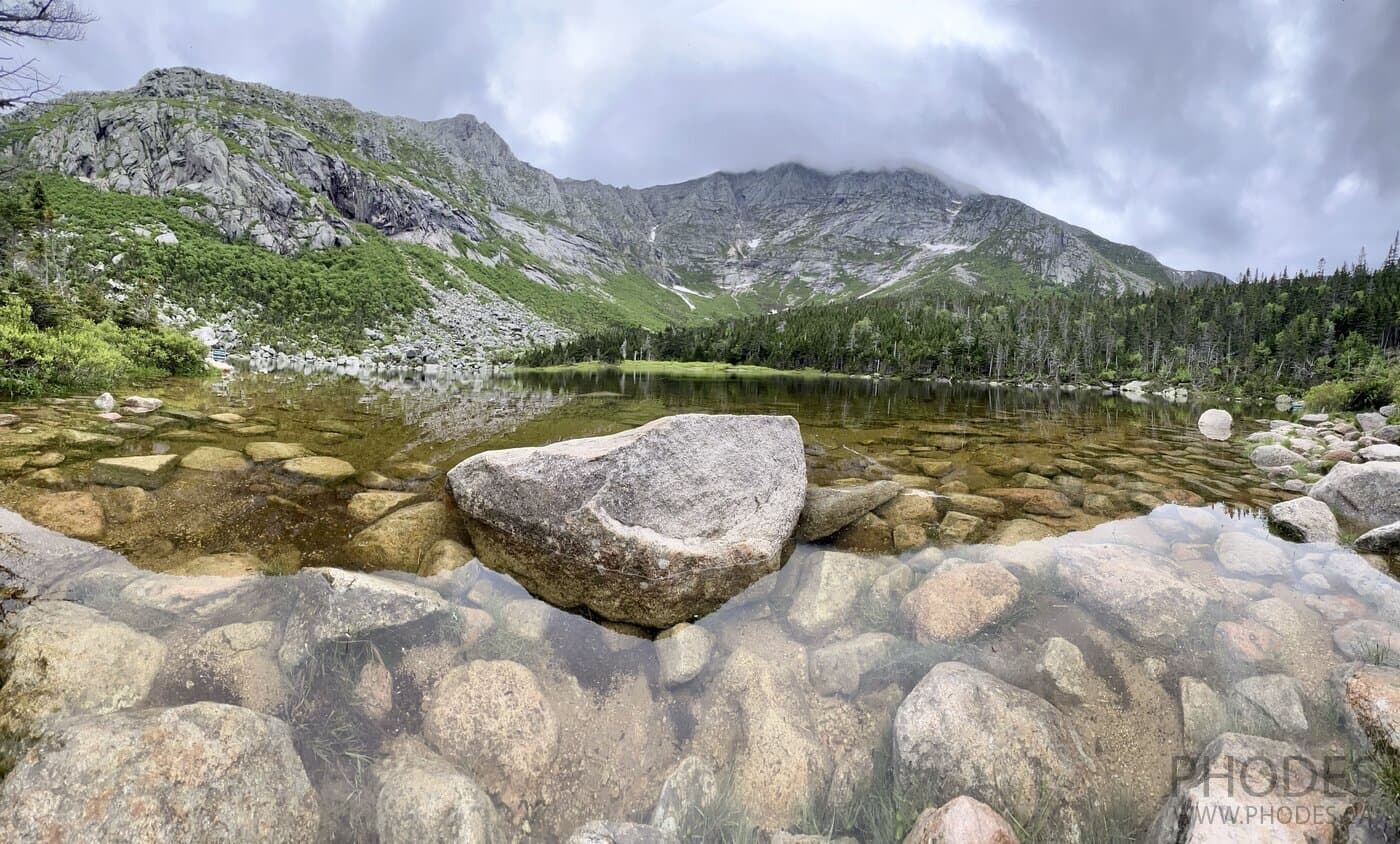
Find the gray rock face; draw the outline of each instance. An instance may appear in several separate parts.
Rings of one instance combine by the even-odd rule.
[[[238,707],[209,703],[199,703],[170,709],[137,711],[74,718],[62,722],[21,759],[0,788],[0,840],[65,842],[104,841],[180,842],[196,840],[240,844],[247,841],[310,842],[316,840],[319,813],[316,798],[284,722]]]
[[[802,541],[813,541],[830,536],[896,496],[902,491],[901,485],[894,481],[874,481],[856,486],[844,487],[808,487],[805,505],[797,527],[797,538]]]
[[[1309,759],[1299,748],[1283,742],[1237,733],[1225,733],[1210,743],[1197,758],[1193,776],[1179,784],[1158,815],[1147,840],[1153,844],[1168,844],[1248,841],[1293,842],[1338,842],[1357,806],[1357,798],[1320,773],[1325,770],[1321,762]],[[1299,774],[1292,788],[1278,786],[1284,770],[1307,770],[1319,773],[1316,777]],[[1231,819],[1228,812],[1237,812],[1236,818],[1251,810],[1258,821],[1247,825]]]
[[[1059,711],[1043,699],[962,663],[946,662],[935,666],[915,687],[897,709],[894,726],[894,745],[897,786],[908,791],[927,779],[943,783],[945,788],[1004,806],[1018,814],[1029,812],[1040,802],[1067,841],[1076,839],[1083,820],[1082,812],[1097,779],[1097,769],[1075,730]]]
[[[510,573],[535,594],[561,607],[587,607],[608,619],[662,628],[706,613],[782,564],[805,497],[805,463],[797,422],[790,417],[687,414],[663,418],[624,433],[541,446],[480,453],[450,471],[449,484],[480,559],[488,566]]]
[[[1362,448],[1359,452],[1361,458],[1367,461],[1388,462],[1400,462],[1400,444],[1388,443],[1380,443]]]
[[[39,601],[17,612],[6,621],[13,634],[1,655],[0,674],[7,678],[0,690],[0,728],[23,735],[36,731],[48,723],[72,715],[105,713],[135,705],[147,696],[167,651],[159,640],[110,619],[95,610],[65,601]]]
[[[1363,412],[1357,414],[1356,418],[1357,424],[1363,432],[1370,432],[1382,427],[1386,424],[1387,417],[1381,413],[1375,412]]]
[[[792,163],[746,173],[717,173],[686,182],[637,190],[555,177],[518,159],[490,127],[468,114],[427,122],[360,112],[343,101],[301,96],[188,68],[154,70],[128,91],[71,95],[18,113],[16,122],[32,121],[33,134],[17,133],[17,153],[37,168],[85,179],[103,188],[142,195],[181,196],[185,215],[213,224],[225,235],[286,254],[353,243],[356,225],[371,225],[384,235],[494,264],[499,255],[477,254],[477,243],[503,230],[539,259],[511,265],[521,275],[552,286],[639,270],[673,293],[679,311],[693,294],[685,283],[740,294],[779,278],[796,286],[784,299],[792,303],[859,287],[884,287],[919,274],[977,285],[984,260],[1010,261],[1034,278],[1066,285],[1090,276],[1121,290],[1199,283],[1220,275],[1169,269],[1141,250],[1112,243],[1012,199],[973,192],[913,168],[830,174]],[[466,295],[432,288],[433,304],[416,327],[439,348],[452,349],[451,326],[472,334],[471,350],[520,347],[527,339],[553,341],[566,331],[465,278]],[[182,248],[173,232],[152,235],[165,248]]]
[[[1335,516],[1327,505],[1312,497],[1300,497],[1273,505],[1268,511],[1267,522],[1273,532],[1285,539],[1296,542],[1337,542],[1340,530]]]
[[[1338,463],[1310,491],[1310,496],[1327,504],[1340,519],[1368,529],[1400,521],[1400,463],[1374,462],[1360,464]]]

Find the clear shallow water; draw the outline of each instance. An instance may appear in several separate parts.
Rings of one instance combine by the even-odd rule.
[[[1087,395],[829,379],[686,380],[656,377],[526,375],[498,381],[370,384],[328,376],[267,375],[160,385],[164,409],[242,415],[236,424],[184,417],[111,447],[73,447],[61,430],[111,431],[86,398],[10,407],[23,421],[0,432],[0,456],[65,454],[55,474],[12,463],[0,504],[35,517],[41,495],[90,491],[105,516],[97,541],[126,559],[76,548],[55,558],[57,543],[10,515],[0,527],[16,537],[1,552],[15,614],[37,599],[74,600],[161,641],[167,649],[143,705],[218,700],[257,708],[288,721],[320,799],[324,834],[336,840],[372,840],[376,760],[390,753],[443,753],[471,772],[518,836],[554,840],[589,819],[648,820],[666,775],[688,755],[711,760],[751,816],[769,826],[843,828],[865,841],[887,840],[898,823],[876,809],[891,791],[893,712],[935,664],[957,659],[1049,700],[1081,737],[1095,767],[1093,793],[1113,797],[1115,825],[1142,826],[1166,799],[1174,757],[1198,749],[1183,729],[1182,678],[1200,681],[1219,694],[1231,720],[1284,736],[1319,755],[1347,752],[1328,678],[1347,657],[1333,648],[1333,629],[1362,617],[1396,621],[1390,580],[1343,549],[1286,544],[1267,536],[1257,509],[1279,499],[1243,458],[1244,423],[1229,443],[1209,442],[1193,429],[1198,408]],[[268,574],[350,564],[344,547],[363,524],[349,513],[359,481],[333,486],[293,481],[270,464],[218,475],[178,469],[130,514],[131,503],[85,481],[93,457],[242,447],[250,441],[300,442],[432,502],[443,495],[440,473],[476,451],[614,432],[668,414],[689,411],[790,413],[801,422],[813,483],[895,477],[911,489],[944,490],[932,515],[917,492],[878,523],[797,550],[788,564],[697,623],[712,644],[700,668],[682,682],[651,633],[593,621],[533,600],[509,579],[472,564],[433,577],[387,572],[420,609],[401,616],[359,617],[352,598],[328,610],[319,575],[178,578],[149,572],[182,571],[207,554],[246,553]],[[482,705],[459,681],[483,660],[509,660],[527,668],[552,730],[525,723],[512,746],[534,749],[525,765],[503,764],[494,745],[453,738],[473,732],[448,715]],[[900,602],[924,580],[983,563],[998,563],[1016,581],[1009,605],[962,635],[922,638]],[[1202,600],[1177,605],[1145,602],[1133,582],[1099,584],[1074,575],[1075,547],[1107,545]],[[989,499],[950,505],[951,496],[1031,485],[1059,494],[1048,507],[1004,505],[962,543],[936,528],[949,508],[978,509]],[[1262,723],[1241,679],[1285,676],[1298,706]],[[1042,799],[1011,793],[986,800],[1032,827]],[[1058,637],[1085,661],[1071,680],[1045,650]],[[873,644],[858,656],[840,647],[857,640]],[[968,598],[952,580],[946,603]],[[245,635],[248,648],[220,647]],[[1050,792],[1083,786],[1048,782]]]

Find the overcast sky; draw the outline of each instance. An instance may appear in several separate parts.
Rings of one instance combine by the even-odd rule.
[[[361,108],[425,118],[469,112],[494,125],[521,158],[561,175],[639,186],[796,160],[827,169],[911,165],[930,167],[1153,252],[1172,266],[1224,271],[1352,261],[1363,245],[1378,259],[1400,225],[1400,4],[1397,0],[888,0],[675,0],[470,0],[209,0],[78,0],[99,17],[83,42],[40,49],[41,66],[67,90],[125,88],[154,66],[191,65],[296,91],[346,98]]]

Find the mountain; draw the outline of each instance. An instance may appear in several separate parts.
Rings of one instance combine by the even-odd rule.
[[[1170,269],[1142,250],[1112,242],[1011,199],[955,187],[931,173],[910,169],[824,173],[795,163],[640,189],[558,178],[517,158],[494,129],[468,114],[429,122],[362,112],[342,100],[302,96],[185,67],[152,71],[127,91],[73,94],[16,113],[0,124],[0,146],[8,160],[63,179],[59,225],[97,254],[96,272],[118,296],[131,294],[129,251],[154,263],[163,319],[206,326],[207,335],[234,346],[275,337],[278,319],[301,326],[300,335],[279,340],[326,349],[415,344],[452,358],[474,359],[583,330],[622,324],[656,327],[766,311],[808,303],[920,290],[1028,289],[1050,284],[1117,292],[1219,279],[1219,275]],[[297,267],[314,264],[345,275],[351,295],[323,281],[308,282],[306,302],[291,302],[276,279],[289,272],[252,253],[259,249]],[[397,288],[384,295],[365,286],[361,263],[383,264]],[[120,213],[90,214],[96,191],[133,196]],[[173,248],[152,258],[126,244],[143,231]],[[200,278],[192,265],[201,244],[218,253],[224,263]],[[366,323],[354,333],[334,336],[331,307]],[[262,286],[238,282],[242,260],[257,264]],[[121,212],[139,217],[110,228]],[[360,259],[325,257],[340,249]],[[213,249],[214,240],[245,250]]]

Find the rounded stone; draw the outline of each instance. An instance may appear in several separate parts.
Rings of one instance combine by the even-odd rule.
[[[920,643],[960,641],[972,637],[1001,619],[1019,600],[1021,590],[1019,580],[1002,566],[994,562],[959,566],[930,576],[905,597],[901,605],[901,616]]]
[[[437,751],[466,770],[507,806],[517,805],[531,797],[541,776],[554,758],[559,742],[559,725],[533,673],[516,662],[479,660],[451,669],[431,691],[424,702],[423,736]]]

